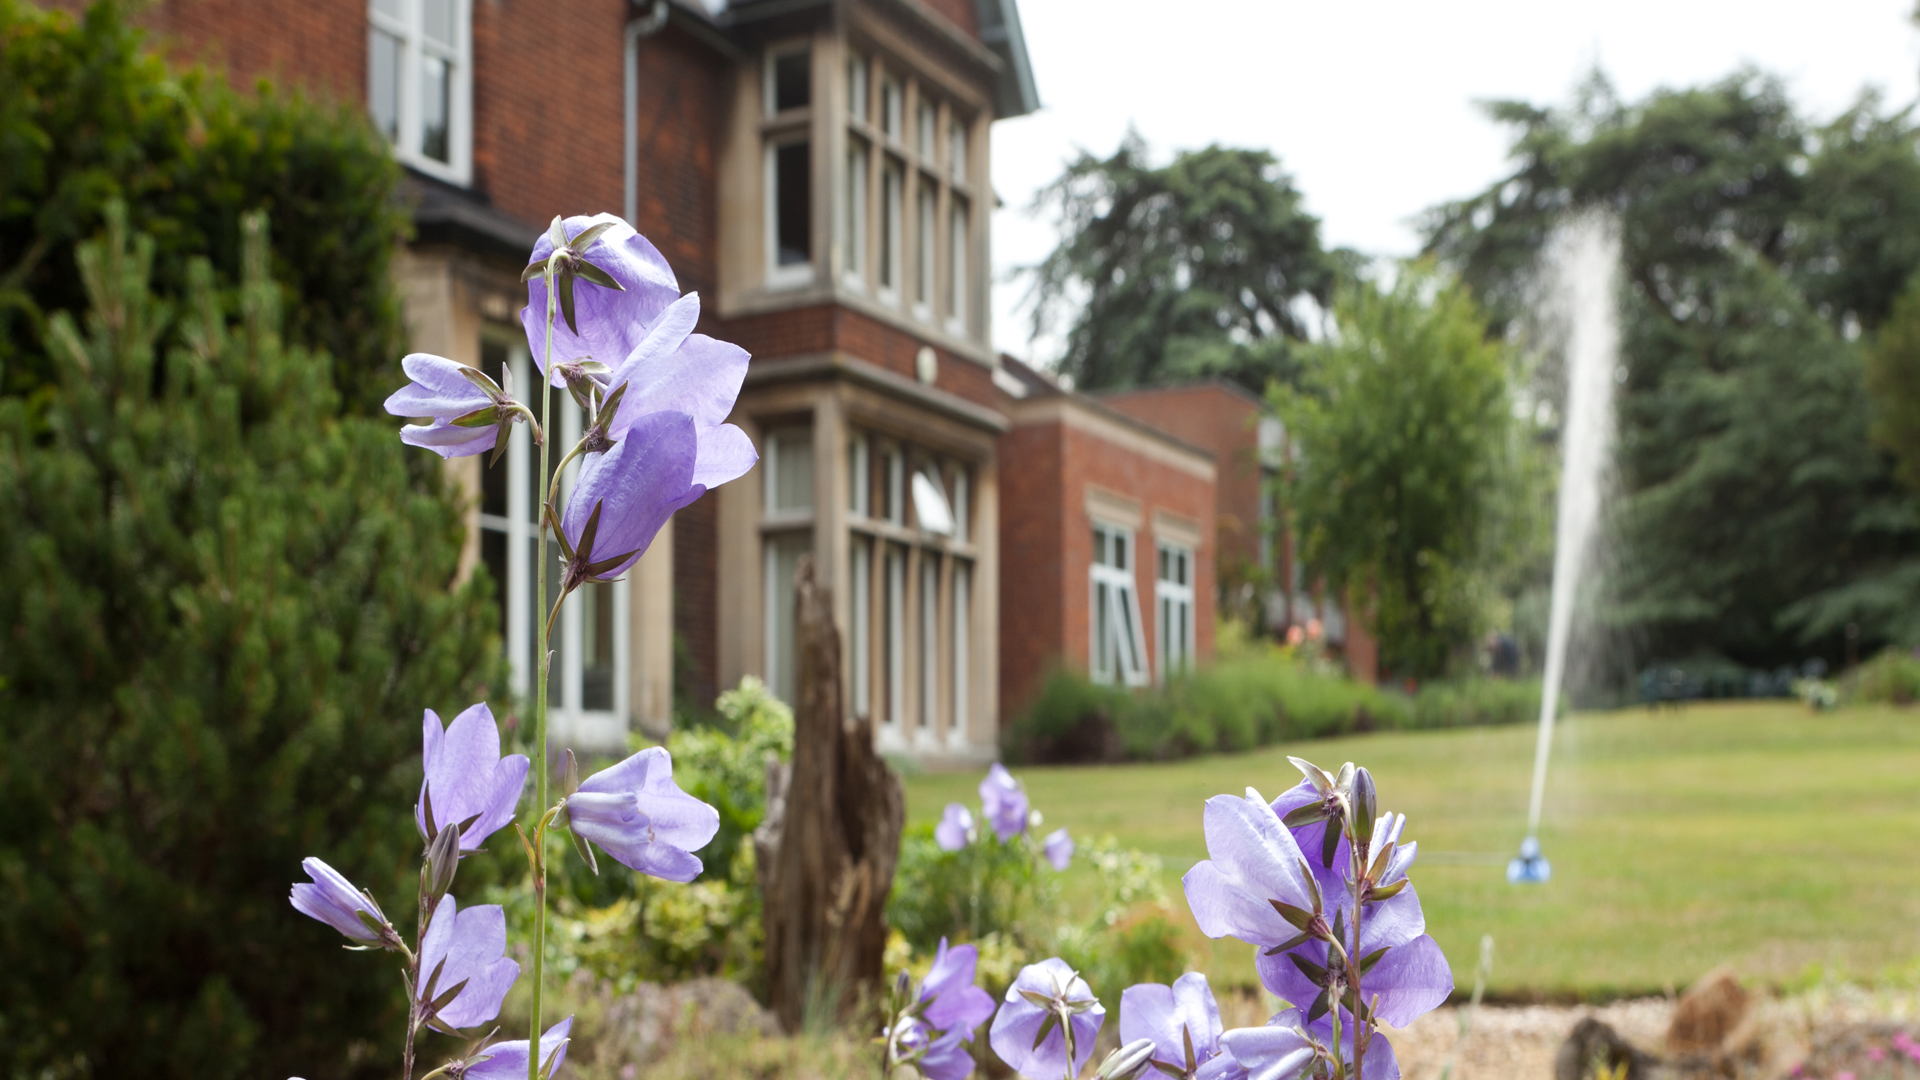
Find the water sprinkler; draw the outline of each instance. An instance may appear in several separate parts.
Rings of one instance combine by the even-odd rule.
[[[1507,881],[1514,884],[1536,884],[1548,882],[1551,877],[1551,864],[1541,853],[1537,837],[1529,835],[1521,842],[1518,856],[1510,861],[1507,868]]]

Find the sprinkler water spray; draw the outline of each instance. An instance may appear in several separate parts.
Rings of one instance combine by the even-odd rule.
[[[1527,829],[1518,857],[1508,863],[1507,878],[1512,883],[1543,883],[1551,878],[1551,865],[1542,854],[1538,838],[1547,770],[1565,665],[1573,611],[1582,565],[1597,525],[1601,487],[1612,436],[1612,394],[1616,380],[1618,341],[1616,291],[1619,244],[1616,224],[1600,214],[1587,214],[1568,221],[1557,233],[1549,250],[1551,302],[1567,329],[1567,400],[1561,439],[1562,465],[1556,521],[1553,580],[1546,660]]]

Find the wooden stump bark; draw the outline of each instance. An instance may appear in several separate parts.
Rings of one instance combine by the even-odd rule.
[[[887,932],[883,913],[894,875],[904,820],[904,798],[900,782],[874,750],[872,727],[867,719],[844,720],[839,637],[833,621],[830,591],[819,585],[811,556],[802,558],[796,573],[799,672],[793,762],[769,767],[767,817],[754,836],[758,876],[762,888],[766,964],[772,1008],[788,1031],[844,1019],[878,998]]]

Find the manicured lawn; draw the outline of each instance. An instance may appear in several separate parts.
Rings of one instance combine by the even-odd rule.
[[[1680,711],[1583,714],[1560,724],[1541,837],[1555,875],[1547,886],[1509,886],[1502,865],[1464,861],[1458,853],[1511,854],[1523,831],[1535,731],[1530,727],[1362,736],[1168,764],[1017,770],[1050,829],[1064,823],[1079,837],[1105,834],[1164,858],[1173,919],[1192,929],[1177,878],[1205,854],[1199,814],[1207,796],[1254,786],[1270,799],[1299,780],[1284,756],[1292,752],[1331,768],[1351,759],[1374,770],[1385,807],[1405,813],[1423,856],[1413,873],[1432,933],[1454,964],[1456,983],[1470,986],[1481,934],[1495,937],[1494,990],[1607,995],[1682,986],[1719,963],[1773,982],[1824,971],[1869,978],[1911,969],[1920,953],[1920,712],[1869,706],[1816,715],[1790,703],[1694,705]],[[978,774],[918,775],[907,780],[909,820],[934,820],[950,799],[977,805]],[[1195,961],[1220,985],[1252,982],[1250,950],[1236,943],[1209,947],[1194,929]]]

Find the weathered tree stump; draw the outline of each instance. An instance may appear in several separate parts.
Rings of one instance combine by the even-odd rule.
[[[772,1009],[789,1032],[848,1017],[863,1004],[878,1000],[887,930],[883,914],[894,876],[904,818],[904,797],[899,781],[875,751],[868,720],[843,721],[839,636],[833,622],[830,591],[818,585],[812,557],[802,557],[796,575],[799,669],[792,764],[769,766],[767,816],[754,837],[758,876],[762,888],[766,965]]]

